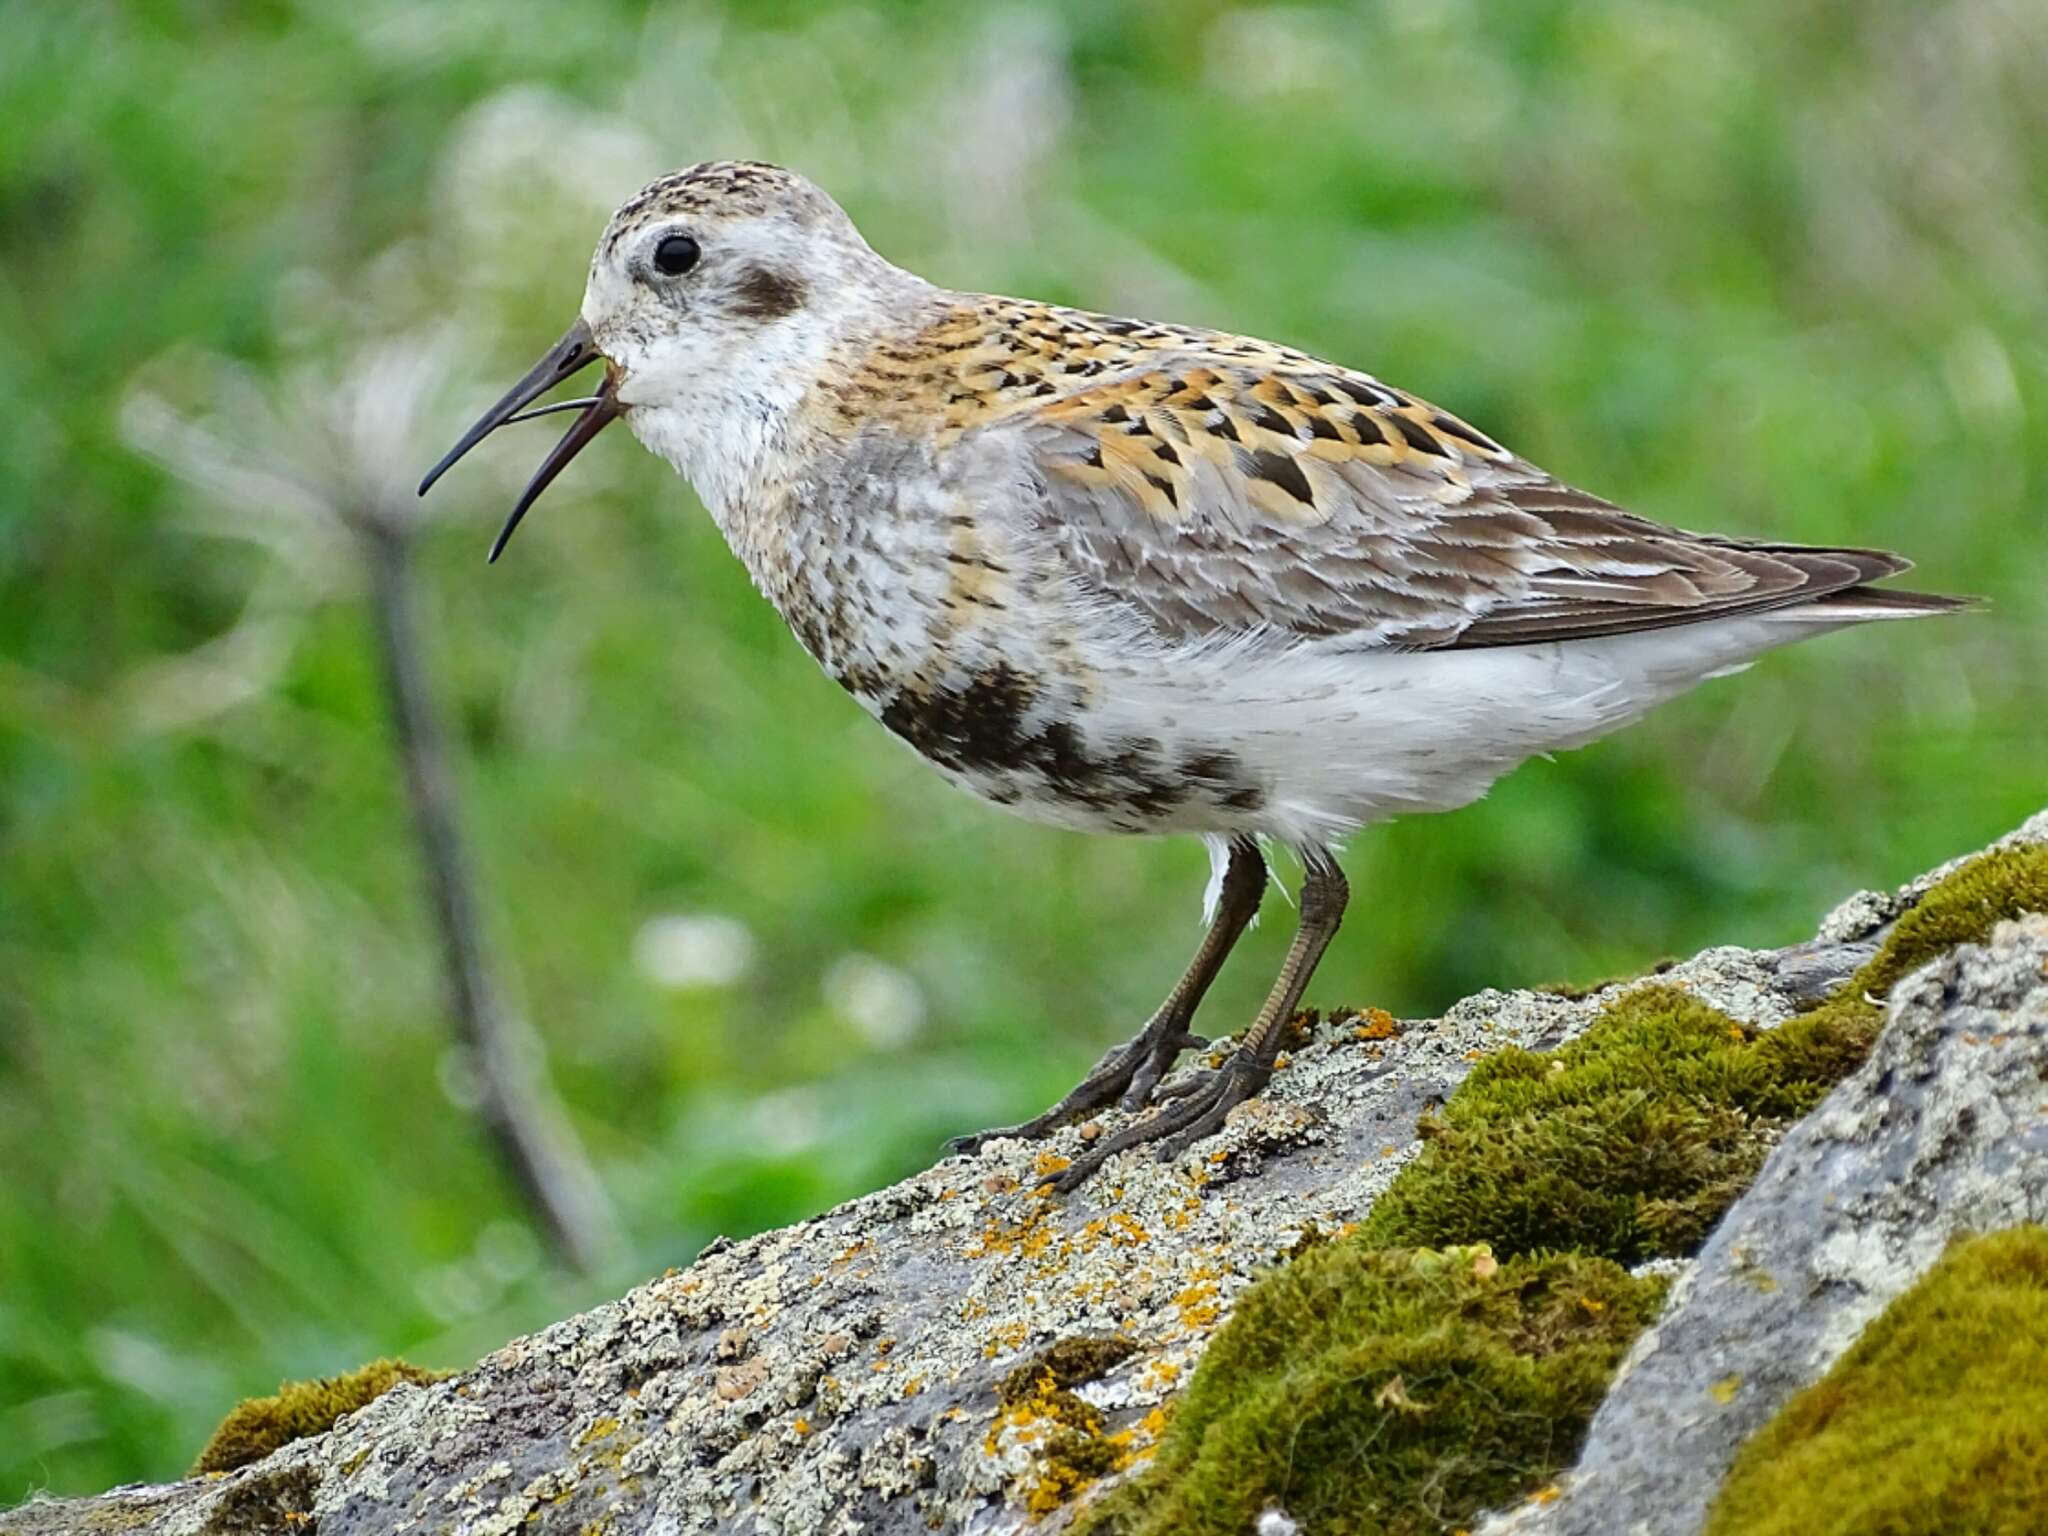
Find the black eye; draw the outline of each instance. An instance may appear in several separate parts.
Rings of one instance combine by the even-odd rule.
[[[656,269],[666,276],[681,276],[697,264],[701,253],[698,241],[686,235],[674,234],[663,238],[654,250],[653,259]]]

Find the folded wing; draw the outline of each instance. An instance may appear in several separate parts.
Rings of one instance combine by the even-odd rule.
[[[1910,567],[1903,557],[1869,549],[1808,547],[1701,536],[1643,519],[1556,480],[1448,413],[1366,377],[1288,354],[1278,361],[1171,354],[1008,418],[990,430],[1019,433],[1044,492],[1037,509],[1045,533],[1092,596],[1133,609],[1162,634],[1179,640],[1268,629],[1409,648],[1477,647],[1601,636],[1823,601]],[[1882,610],[1937,611],[1954,601],[1901,593],[1858,594]]]

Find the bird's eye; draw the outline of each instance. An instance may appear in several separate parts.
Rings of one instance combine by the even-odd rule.
[[[657,270],[666,276],[679,276],[687,272],[697,264],[701,253],[698,241],[686,235],[673,234],[661,239],[653,254],[653,261]]]

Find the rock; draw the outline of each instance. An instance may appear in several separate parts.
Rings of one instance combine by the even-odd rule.
[[[1822,1376],[1871,1320],[1929,1269],[1953,1236],[2048,1220],[2048,917],[2001,924],[1988,946],[1963,946],[1896,987],[1889,1021],[1869,1060],[1784,1139],[1679,1282],[1663,1319],[1640,1339],[1597,1415],[1562,1497],[1515,1512],[1484,1527],[1485,1536],[1684,1536],[1698,1531],[1737,1449],[1800,1389]]]
[[[1415,1150],[1417,1117],[1450,1094],[1480,1056],[1504,1046],[1554,1047],[1584,1031],[1615,990],[1580,998],[1488,990],[1427,1021],[1338,1014],[1305,1030],[1266,1099],[1169,1167],[1129,1153],[1072,1198],[1036,1195],[1035,1178],[1085,1144],[1079,1128],[1040,1146],[1002,1141],[794,1227],[708,1248],[691,1266],[498,1351],[453,1380],[395,1389],[338,1424],[229,1476],[26,1506],[0,1518],[4,1536],[121,1530],[374,1532],[863,1533],[1014,1532],[1143,1457],[1171,1400],[1245,1285],[1307,1237],[1359,1220]],[[1603,1511],[1626,1508],[1663,1536],[1640,1466],[1727,1455],[1788,1391],[1812,1377],[1960,1224],[2042,1214],[2041,1086],[2029,1051],[2048,1052],[2040,993],[2048,930],[2015,925],[1988,950],[1963,953],[1898,988],[1899,1014],[1872,1062],[1778,1148],[1757,1187],[1713,1239],[1598,1420],[1573,1489],[1514,1530],[1622,1530]],[[1783,951],[1711,950],[1656,976],[1751,1024],[1773,1025],[1853,969],[1907,898],[1867,897],[1814,942]],[[2048,814],[2022,832],[2048,841]]]

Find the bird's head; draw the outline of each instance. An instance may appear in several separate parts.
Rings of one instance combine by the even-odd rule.
[[[637,436],[700,483],[726,472],[734,443],[793,408],[839,341],[873,327],[925,285],[875,254],[840,207],[811,181],[782,167],[752,162],[707,162],[653,182],[617,209],[594,251],[579,319],[538,364],[472,426],[421,484],[421,494],[475,444],[499,426],[549,411],[575,409],[582,413],[534,474],[492,549],[494,561],[526,510],[560,471],[607,423],[624,415]],[[539,396],[601,359],[605,376],[593,395],[529,411]]]

